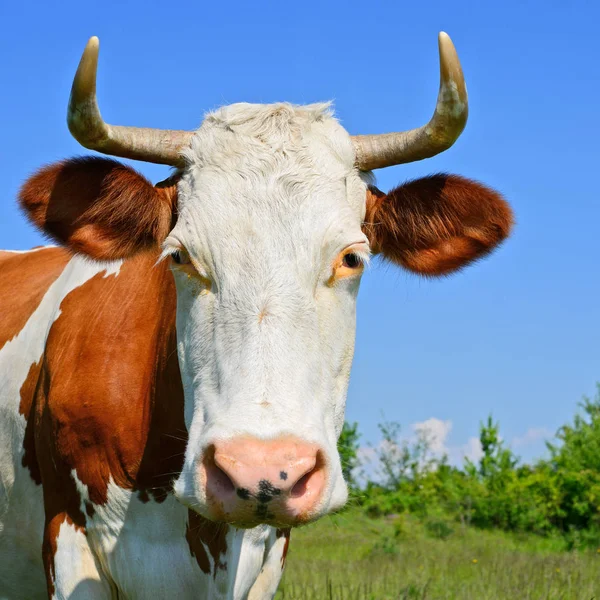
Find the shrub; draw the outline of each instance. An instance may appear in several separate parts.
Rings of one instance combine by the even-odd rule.
[[[380,425],[382,441],[376,449],[380,467],[380,482],[369,481],[360,492],[359,501],[370,516],[410,513],[422,520],[431,536],[444,539],[453,533],[452,523],[471,524],[481,528],[494,528],[516,532],[531,532],[546,536],[561,535],[567,547],[600,546],[600,384],[594,399],[584,398],[572,423],[561,427],[554,443],[547,443],[551,457],[531,465],[519,465],[519,459],[502,442],[498,424],[490,417],[480,425],[480,438],[483,454],[477,464],[467,460],[462,469],[449,465],[446,458],[433,458],[427,438],[420,436],[413,441],[401,440],[399,423],[386,421]],[[356,443],[358,436],[355,423],[351,432]]]

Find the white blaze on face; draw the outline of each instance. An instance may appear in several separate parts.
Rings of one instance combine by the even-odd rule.
[[[327,456],[328,481],[319,512],[341,505],[347,497],[335,444],[342,426],[355,334],[355,304],[360,276],[331,281],[334,262],[348,246],[368,255],[368,240],[360,229],[365,210],[366,184],[354,167],[355,156],[350,137],[331,115],[327,104],[307,106],[237,104],[220,109],[206,118],[187,153],[188,166],[179,185],[178,222],[165,243],[165,248],[185,248],[201,278],[174,269],[178,295],[177,324],[180,363],[186,398],[186,418],[190,436],[184,471],[176,486],[179,496],[201,510],[205,501],[195,468],[204,448],[215,440],[245,435],[266,439],[292,435],[320,446]]]

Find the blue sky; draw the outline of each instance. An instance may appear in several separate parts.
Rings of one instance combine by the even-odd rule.
[[[359,421],[364,440],[376,441],[380,415],[402,422],[408,434],[412,425],[432,419],[440,420],[444,446],[457,456],[477,434],[479,421],[491,412],[500,422],[503,436],[526,459],[543,452],[543,437],[571,418],[582,394],[592,394],[600,373],[600,285],[598,276],[600,205],[594,173],[598,171],[600,56],[597,43],[598,4],[591,2],[328,2],[181,2],[174,4],[136,1],[5,3],[1,5],[0,70],[0,175],[4,184],[0,204],[0,246],[25,249],[42,241],[16,210],[15,196],[22,181],[40,165],[85,152],[70,136],[64,121],[71,80],[88,37],[100,36],[99,102],[107,122],[153,127],[194,129],[206,110],[237,101],[305,103],[333,99],[340,120],[351,133],[374,133],[411,128],[423,124],[432,113],[438,86],[437,31],[446,30],[455,42],[464,69],[470,97],[470,117],[465,132],[453,148],[433,159],[377,172],[378,187],[385,190],[407,179],[442,170],[476,178],[502,191],[514,207],[518,224],[512,238],[491,258],[452,278],[429,282],[376,262],[364,278],[359,299],[357,345],[348,403],[347,418]],[[166,176],[167,168],[137,163],[136,167],[155,181]]]

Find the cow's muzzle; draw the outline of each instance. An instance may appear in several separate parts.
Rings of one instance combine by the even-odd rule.
[[[199,478],[205,487],[208,510],[212,519],[249,527],[262,523],[284,526],[296,525],[311,520],[319,510],[326,483],[326,466],[325,453],[316,445],[292,437],[270,440],[262,440],[251,437],[241,437],[214,443],[206,448],[199,466]]]

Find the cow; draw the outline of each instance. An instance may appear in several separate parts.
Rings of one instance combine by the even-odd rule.
[[[12,599],[144,599],[153,598],[262,599],[274,597],[284,567],[291,529],[342,507],[348,498],[336,445],[342,426],[354,345],[356,300],[361,276],[372,255],[426,277],[445,276],[489,254],[510,234],[513,218],[510,207],[497,191],[457,175],[437,174],[405,183],[386,194],[373,187],[372,170],[430,157],[450,147],[462,132],[467,118],[467,95],[461,68],[450,37],[440,33],[440,90],[434,115],[426,125],[408,132],[351,136],[338,123],[329,104],[235,104],[210,112],[196,132],[145,129],[110,125],[102,120],[96,99],[97,37],[89,40],[75,76],[68,108],[68,127],[81,145],[108,155],[174,166],[171,177],[155,186],[123,162],[98,156],[71,159],[44,167],[25,182],[18,196],[28,219],[58,245],[0,254],[0,597]]]

